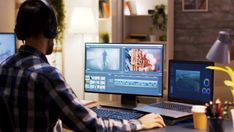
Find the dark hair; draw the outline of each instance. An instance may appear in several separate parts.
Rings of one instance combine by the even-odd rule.
[[[16,21],[15,29],[14,30],[18,39],[23,40],[24,40],[27,38],[39,35],[42,33],[46,38],[55,38],[57,35],[57,19],[55,13],[55,12],[51,6],[47,3],[44,2],[40,0],[26,0],[20,7],[18,13]]]

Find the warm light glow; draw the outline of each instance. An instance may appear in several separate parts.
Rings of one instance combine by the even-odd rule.
[[[97,33],[96,23],[95,18],[94,13],[92,9],[93,8],[83,7],[77,7],[76,9],[75,7],[72,13],[70,24],[69,31],[71,33],[79,33],[84,34]]]

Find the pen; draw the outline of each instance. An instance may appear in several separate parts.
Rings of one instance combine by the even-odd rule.
[[[206,115],[209,117],[213,116],[212,115],[212,113],[210,105],[208,103],[204,104],[206,105]]]
[[[220,110],[221,106],[221,102],[219,98],[216,100],[217,109]]]
[[[211,117],[215,116],[213,114],[213,103],[214,102],[210,101],[209,106],[210,106],[211,116]]]
[[[224,109],[223,114],[224,115],[222,115],[224,119],[227,119],[228,117],[228,111],[227,113],[228,109],[228,101],[225,101],[223,107],[223,111]]]
[[[221,102],[219,98],[217,100],[216,98],[215,107],[215,117],[218,118],[222,118],[221,111]]]
[[[218,113],[217,104],[216,103],[212,103],[211,108],[212,106],[212,114],[213,116],[211,117],[216,118],[218,117]]]

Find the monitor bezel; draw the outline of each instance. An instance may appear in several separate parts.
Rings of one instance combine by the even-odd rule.
[[[171,101],[181,103],[195,104],[204,105],[206,103],[208,102],[206,102],[196,101],[184,99],[181,99],[170,97],[170,82],[171,84],[170,74],[171,70],[170,72],[170,67],[171,63],[179,63],[184,64],[182,63],[193,64],[204,64],[208,66],[214,66],[215,63],[210,61],[203,61],[187,60],[179,60],[171,59],[173,60],[169,60],[168,67],[168,90],[167,90],[168,92],[167,97],[168,95],[168,101]],[[214,84],[214,72],[215,71],[211,70],[212,78],[211,88],[212,88],[211,91],[211,101],[213,100]]]
[[[15,33],[11,32],[0,32],[0,35],[13,35],[14,37],[14,51],[16,54],[17,50],[17,38]]]
[[[83,84],[85,84],[85,77],[86,69],[85,71],[86,65],[85,61],[86,57],[86,52],[85,54],[86,48],[86,44],[104,44],[108,45],[115,44],[127,44],[132,45],[130,44],[141,45],[159,45],[159,46],[161,45],[163,50],[162,51],[162,72],[163,70],[162,75],[162,87],[161,91],[162,95],[152,95],[138,94],[124,93],[108,92],[104,92],[92,91],[88,91],[85,89],[85,85],[82,86],[84,86],[83,89],[84,87],[84,92],[89,93],[104,94],[122,95],[131,95],[138,96],[153,97],[163,97],[164,95],[163,96],[164,84],[164,64],[165,60],[164,56],[165,50],[164,52],[165,48],[165,44],[163,43],[141,43],[143,42],[139,43],[125,43],[127,42],[121,43],[109,43],[93,42],[85,42],[84,49],[84,74],[83,78],[84,80]]]

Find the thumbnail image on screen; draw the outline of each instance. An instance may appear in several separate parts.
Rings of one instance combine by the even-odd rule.
[[[162,96],[163,84],[163,44],[140,44],[118,43],[111,43],[107,44],[99,43],[85,43],[85,73],[84,84],[86,92],[105,93],[124,94],[140,95],[153,96]]]
[[[6,59],[10,56],[14,54],[15,54],[16,46],[16,41],[15,34],[11,33],[0,33],[0,64]]]
[[[195,92],[199,93],[200,87],[200,73],[199,71],[195,71],[181,70],[176,70],[176,87],[178,88],[174,88],[178,90],[177,92],[190,92],[191,89],[194,92]],[[189,87],[190,89],[188,89]]]
[[[87,69],[96,70],[119,70],[120,68],[120,57],[120,49],[114,48],[89,48],[91,49],[87,49],[87,51],[86,51],[88,55],[86,59]]]
[[[125,71],[136,71],[153,72],[161,72],[160,66],[160,62],[161,56],[160,57],[161,51],[158,49],[143,49],[137,48],[139,49],[133,48],[126,48],[124,54],[125,52]]]

